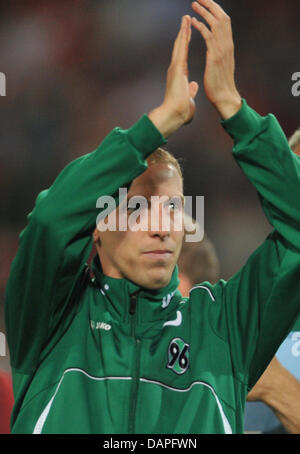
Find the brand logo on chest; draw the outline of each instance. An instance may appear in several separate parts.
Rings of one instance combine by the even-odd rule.
[[[107,331],[111,329],[111,325],[101,321],[96,321],[91,320],[90,323],[91,328],[94,330],[94,329],[98,330],[101,329]]]

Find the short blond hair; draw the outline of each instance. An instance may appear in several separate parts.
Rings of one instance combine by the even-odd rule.
[[[160,147],[150,155],[149,155],[147,159],[148,165],[163,163],[166,164],[170,164],[174,166],[177,171],[183,182],[183,174],[181,165],[178,159],[171,153],[165,149],[164,149]]]
[[[292,135],[289,140],[289,142],[290,148],[294,151],[299,145],[300,147],[300,126]]]

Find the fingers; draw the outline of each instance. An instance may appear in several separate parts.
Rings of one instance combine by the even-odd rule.
[[[212,0],[197,0],[197,2],[193,2],[200,4],[209,10],[210,12],[215,18],[219,19],[223,16],[222,15],[226,14],[222,8],[217,3]]]
[[[205,24],[199,21],[194,17],[192,19],[192,25],[199,31],[206,42],[208,45],[210,39],[212,35],[212,33]]]
[[[241,98],[236,87],[234,76],[235,65],[234,52],[234,46],[230,18],[217,3],[212,0],[197,0],[192,3],[192,8],[199,16],[205,20],[205,23],[200,22],[197,18],[192,18],[192,24],[200,33],[204,39],[207,47],[206,60],[206,64],[204,74],[204,89],[209,101],[215,106],[223,119],[229,118],[237,112],[241,105]]]
[[[226,23],[230,22],[230,18],[220,6],[212,0],[197,0],[192,3],[192,9],[198,14],[205,19],[205,20],[213,30],[217,24]]]
[[[212,0],[197,0],[192,3],[192,9],[204,19],[208,25],[208,26],[197,19],[198,18],[193,17],[191,21],[193,27],[199,31],[206,42],[208,48],[212,47],[212,38],[216,39],[222,46],[228,41],[232,39],[231,27],[231,23],[230,18],[218,4]]]
[[[188,56],[189,44],[191,37],[191,20],[190,16],[186,15],[182,19],[180,30],[175,41],[172,55],[171,64],[175,64],[186,63]]]
[[[211,28],[213,28],[217,21],[215,17],[210,11],[199,4],[198,2],[194,1],[192,4],[192,6],[193,10],[204,18]]]

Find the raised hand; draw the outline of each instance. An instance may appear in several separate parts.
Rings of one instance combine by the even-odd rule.
[[[192,19],[192,26],[200,32],[206,43],[207,50],[205,71],[204,76],[204,89],[208,99],[216,107],[220,114],[225,119],[231,117],[241,108],[241,98],[235,84],[234,73],[235,69],[234,48],[231,24],[231,19],[217,3],[212,0],[197,0],[192,3],[193,10],[207,22],[208,26],[194,17]]]
[[[191,17],[187,15],[182,18],[181,26],[174,44],[170,66],[168,67],[165,95],[162,105],[150,113],[149,117],[166,138],[181,126],[192,121],[195,111],[195,106],[194,99],[198,91],[198,83],[194,82],[189,82],[188,75],[188,57],[189,45],[191,37]]]

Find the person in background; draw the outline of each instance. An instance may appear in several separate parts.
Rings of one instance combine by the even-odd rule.
[[[220,276],[220,264],[214,245],[205,232],[202,240],[197,242],[188,242],[184,241],[178,261],[179,279],[179,290],[184,297],[188,297],[191,288],[198,283],[207,281],[213,284],[216,283]],[[196,229],[200,229],[200,225],[193,219],[189,215],[185,214],[185,226],[189,225],[188,232],[196,233]]]

